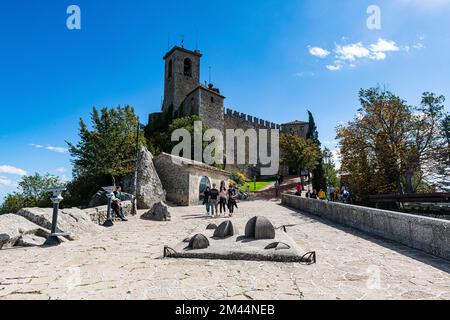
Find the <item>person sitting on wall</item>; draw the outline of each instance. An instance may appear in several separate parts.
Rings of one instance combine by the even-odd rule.
[[[296,186],[296,191],[295,195],[298,196],[302,196],[302,187],[301,183],[298,183]]]
[[[327,199],[327,197],[325,193],[321,188],[318,194],[319,199],[323,201]]]
[[[123,213],[123,207],[121,202],[122,194],[122,190],[120,186],[117,186],[114,192],[113,193],[111,206],[113,210],[119,218],[123,221],[128,221]]]

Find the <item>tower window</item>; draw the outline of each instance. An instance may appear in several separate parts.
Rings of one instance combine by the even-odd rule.
[[[214,103],[214,97],[211,97],[211,103]]]
[[[187,57],[184,61],[184,75],[187,76],[192,77],[192,61],[188,58]]]
[[[174,61],[170,60],[168,66],[168,78],[170,79],[172,78],[173,66],[173,62]]]

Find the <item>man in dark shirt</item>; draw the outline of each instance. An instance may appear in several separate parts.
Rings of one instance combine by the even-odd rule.
[[[213,187],[210,192],[210,196],[211,212],[212,215],[218,215],[219,195],[220,191],[216,188],[216,184],[213,184]]]

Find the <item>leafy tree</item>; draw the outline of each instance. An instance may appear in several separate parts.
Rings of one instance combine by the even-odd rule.
[[[291,168],[297,168],[299,173],[303,170],[312,171],[320,164],[321,153],[319,148],[313,141],[309,139],[307,140],[303,138],[298,136],[293,130],[290,134],[281,134],[280,138],[281,158],[281,164],[287,166]]]
[[[73,175],[75,178],[80,177],[91,177],[95,178],[108,176],[115,184],[115,178],[128,174],[134,171],[136,158],[136,138],[138,122],[133,109],[129,105],[124,108],[120,107],[110,109],[104,108],[99,112],[94,106],[91,116],[92,129],[89,130],[83,119],[80,119],[80,128],[79,132],[80,140],[76,145],[68,142],[70,155],[73,157],[72,163],[74,164]],[[139,145],[144,144],[144,139],[141,135]]]
[[[397,192],[401,194],[419,192],[423,190],[433,190],[433,185],[437,185],[437,177],[445,166],[442,155],[448,152],[448,146],[445,142],[442,126],[445,115],[443,107],[444,97],[428,93],[423,94],[420,106],[416,107],[411,107],[403,100],[391,92],[382,90],[378,88],[371,88],[359,92],[361,106],[356,117],[345,126],[338,127],[337,136],[340,142],[342,163],[341,168],[342,173],[346,176],[353,191],[364,200],[368,195]],[[448,179],[449,175],[444,173],[444,178]]]
[[[46,190],[63,185],[62,181],[58,177],[48,174],[42,176],[37,173],[35,175],[29,176],[24,176],[18,185],[19,192],[17,192],[7,195],[3,203],[0,208],[0,214],[9,213],[14,213],[25,207],[51,207],[50,195]]]
[[[326,176],[324,170],[323,157],[321,153],[318,164],[312,172],[312,182],[314,190],[326,190],[327,186]],[[308,111],[308,125],[309,123],[308,129],[307,138],[315,143],[320,150],[321,145],[317,128],[312,112]]]
[[[166,138],[164,152],[171,153],[174,146],[175,146],[180,142],[172,142],[171,139],[172,133],[176,130],[181,129],[185,129],[189,132],[191,137],[192,137],[191,142],[191,148],[192,152],[191,155],[191,159],[194,159],[194,151],[193,153],[194,147],[194,123],[202,120],[202,118],[196,115],[192,115],[194,116],[189,116],[181,118],[174,119],[172,123],[170,124],[167,132],[165,136]],[[202,136],[208,128],[202,121]],[[207,142],[202,142],[203,146],[202,149],[204,150],[209,143]]]

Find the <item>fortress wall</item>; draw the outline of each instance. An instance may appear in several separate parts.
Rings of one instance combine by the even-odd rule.
[[[260,128],[269,129],[277,129],[281,130],[282,126],[278,124],[249,115],[235,111],[231,109],[226,109],[225,114],[225,118],[228,118],[230,121],[245,127],[250,127],[256,129],[262,129]]]

